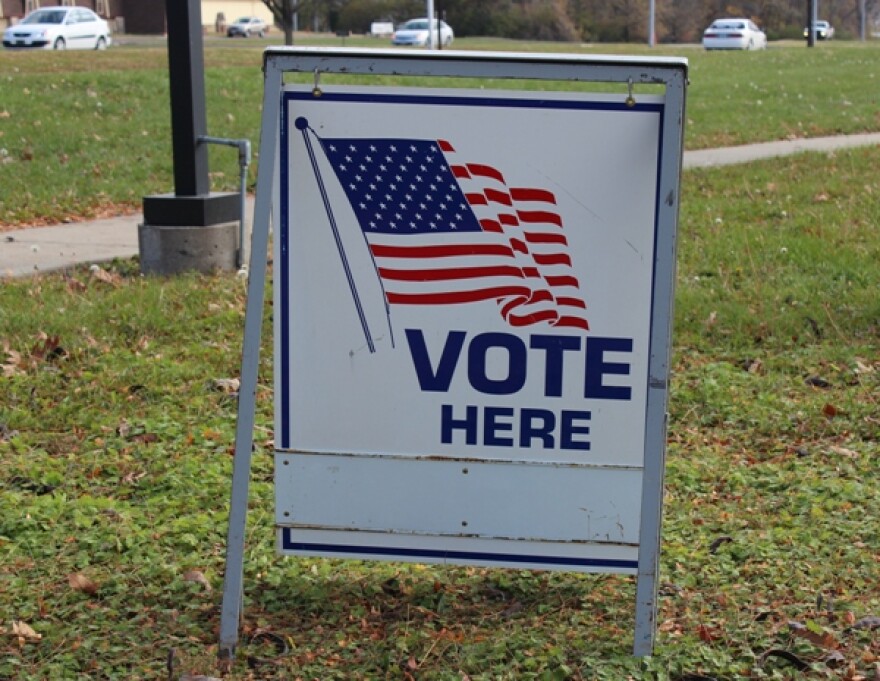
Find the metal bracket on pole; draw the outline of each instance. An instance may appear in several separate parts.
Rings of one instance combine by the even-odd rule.
[[[232,139],[201,135],[197,137],[197,144],[214,144],[234,147],[238,148],[239,154],[240,182],[240,213],[239,246],[236,260],[236,264],[238,268],[246,267],[250,256],[250,235],[246,227],[246,207],[247,173],[251,158],[251,145],[249,139]]]

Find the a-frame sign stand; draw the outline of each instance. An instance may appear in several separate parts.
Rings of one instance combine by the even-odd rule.
[[[246,523],[270,229],[274,228],[276,522],[281,553],[631,574],[636,577],[634,655],[650,655],[654,642],[666,429],[666,409],[687,70],[685,59],[272,47],[264,53],[264,97],[220,634],[220,658],[231,661],[239,641]],[[378,182],[407,183],[416,188],[422,176],[412,155],[433,163],[446,200],[459,208],[433,211],[431,229],[418,226],[436,189],[383,195],[398,205],[395,217],[358,186],[362,176],[347,167],[357,163]],[[336,87],[333,75],[418,77],[432,88]],[[509,83],[510,91],[432,89],[450,77]],[[386,504],[400,490],[412,490],[404,513]],[[475,257],[466,266],[440,267],[440,257]],[[314,309],[344,304],[344,312],[313,319]],[[376,153],[397,165],[393,179],[372,157]],[[399,221],[409,223],[410,242],[396,242]],[[286,83],[285,74],[308,74],[306,86]],[[617,84],[597,94],[583,91],[588,83]],[[413,253],[425,275],[405,270]],[[515,268],[491,259],[497,256],[516,258]],[[381,304],[370,309],[371,291],[380,291]],[[343,488],[347,494],[336,499],[325,490]],[[332,412],[338,403],[351,428]],[[516,82],[538,82],[539,93]],[[322,232],[304,235],[320,222]]]

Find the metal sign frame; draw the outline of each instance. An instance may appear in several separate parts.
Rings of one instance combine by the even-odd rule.
[[[687,79],[687,60],[680,58],[601,57],[560,54],[475,53],[458,51],[412,52],[403,50],[302,48],[269,48],[264,53],[264,89],[260,151],[245,320],[241,376],[219,646],[220,658],[234,658],[242,607],[244,546],[258,374],[271,216],[280,216],[280,151],[282,94],[285,74],[314,74],[317,88],[319,74],[353,74],[367,76],[410,76],[440,78],[481,78],[622,84],[627,103],[632,99],[635,85],[658,85],[663,87],[656,214],[656,229],[649,347],[645,445],[637,568],[634,656],[650,655],[654,645],[666,429],[667,380],[669,368],[676,245]]]

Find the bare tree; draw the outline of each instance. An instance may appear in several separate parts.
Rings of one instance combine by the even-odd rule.
[[[263,0],[263,3],[272,11],[275,23],[282,28],[285,38],[285,45],[292,45],[294,40],[294,14],[310,4],[311,0]]]

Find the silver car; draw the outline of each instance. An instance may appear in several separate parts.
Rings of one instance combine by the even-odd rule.
[[[40,8],[30,13],[19,23],[6,29],[3,34],[3,46],[8,49],[91,49],[102,50],[107,48],[112,42],[109,23],[90,10],[82,7],[57,6]]]
[[[268,30],[268,24],[258,17],[251,16],[249,17],[242,17],[238,19],[229,26],[227,30],[227,37],[241,36],[246,38],[255,35],[262,38]]]
[[[411,19],[398,28],[392,36],[392,44],[399,46],[426,46],[430,43],[429,25],[428,18]],[[435,46],[438,42],[443,47],[450,46],[454,38],[453,30],[445,21],[434,19],[432,27]]]

